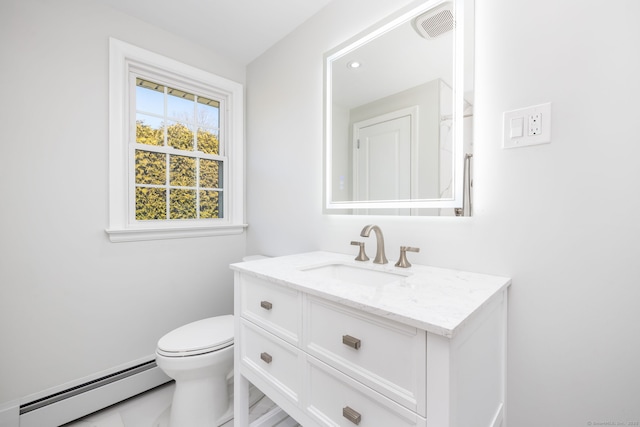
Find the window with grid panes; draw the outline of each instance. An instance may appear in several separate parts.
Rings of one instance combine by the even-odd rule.
[[[135,141],[132,141],[135,161],[134,203],[136,221],[214,218],[224,217],[223,200],[223,173],[226,161],[224,146],[220,144],[220,102],[182,90],[137,77],[135,96]]]
[[[242,87],[238,84],[116,40],[111,39],[110,100],[111,125],[110,150],[110,227],[107,231],[112,241],[141,240],[237,233],[243,230],[242,217]]]

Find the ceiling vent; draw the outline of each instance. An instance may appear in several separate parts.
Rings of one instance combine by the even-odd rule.
[[[426,39],[433,39],[452,30],[455,25],[452,3],[450,2],[446,2],[441,5],[424,13],[416,18],[413,23],[415,29],[419,35]]]

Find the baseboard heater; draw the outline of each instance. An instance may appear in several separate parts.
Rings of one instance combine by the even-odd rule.
[[[96,378],[20,405],[20,427],[57,427],[114,404],[161,385],[172,380],[157,367],[155,360],[149,360]]]

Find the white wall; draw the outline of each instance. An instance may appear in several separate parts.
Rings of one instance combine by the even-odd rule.
[[[640,421],[640,262],[636,259],[640,253],[640,138],[637,133],[640,114],[640,25],[640,1],[585,2],[581,0],[476,0],[477,53],[475,110],[475,216],[471,218],[417,218],[322,216],[322,54],[408,1],[386,0],[351,0],[334,2],[254,62],[247,69],[249,251],[276,255],[320,249],[356,254],[348,242],[357,238],[363,225],[374,221],[384,229],[389,258],[396,258],[400,244],[421,247],[421,253],[412,255],[411,262],[512,276],[509,323],[508,408],[509,426],[585,426],[589,423]],[[511,150],[501,150],[502,112],[545,102],[553,102],[552,144]]]
[[[232,275],[227,264],[240,260],[245,250],[245,235],[131,243],[110,243],[104,230],[108,223],[108,40],[111,36],[243,83],[245,79],[245,67],[172,35],[88,1],[1,0],[0,7],[0,74],[2,85],[0,108],[1,139],[0,170],[0,404],[152,354],[158,338],[171,329],[194,319],[232,312]]]

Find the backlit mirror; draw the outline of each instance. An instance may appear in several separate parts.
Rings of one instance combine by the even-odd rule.
[[[417,215],[470,215],[473,101],[473,0],[431,0],[404,10],[325,54],[325,192],[327,213]]]

